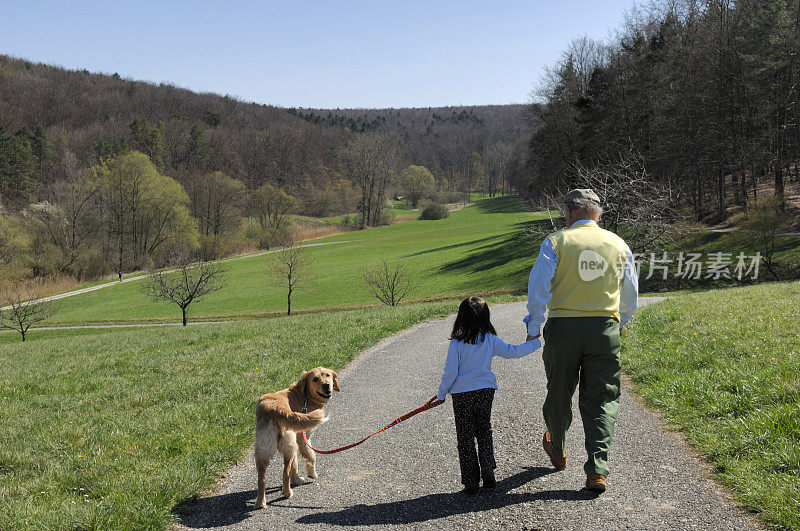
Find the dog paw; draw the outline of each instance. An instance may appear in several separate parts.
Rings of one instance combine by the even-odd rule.
[[[317,479],[319,477],[318,476],[315,470],[309,470],[311,471],[307,471],[307,475],[308,479],[312,481]]]
[[[293,494],[293,492],[291,488],[283,490],[283,496],[287,499],[291,498]]]
[[[255,504],[255,508],[260,509],[266,509],[266,503],[263,501],[259,502],[256,502]]]

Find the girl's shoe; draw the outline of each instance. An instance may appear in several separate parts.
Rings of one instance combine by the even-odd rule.
[[[475,485],[465,485],[464,489],[461,492],[464,494],[469,495],[473,495],[477,494],[479,489],[478,484],[473,484]]]
[[[495,476],[493,470],[489,470],[482,473],[483,488],[491,490],[496,488],[496,481]]]

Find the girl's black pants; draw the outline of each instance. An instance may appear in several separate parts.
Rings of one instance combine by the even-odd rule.
[[[495,390],[490,388],[451,394],[452,398],[456,431],[461,474],[461,482],[465,485],[477,485],[481,478],[481,471],[488,472],[496,468],[494,455],[491,422],[491,411],[493,398]],[[475,443],[477,439],[478,452],[476,453]]]

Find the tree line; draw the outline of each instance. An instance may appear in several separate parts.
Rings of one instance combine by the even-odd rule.
[[[689,207],[696,220],[721,220],[730,207],[744,208],[766,193],[774,195],[783,206],[787,181],[800,181],[800,2],[796,0],[660,0],[633,11],[611,41],[604,43],[585,38],[572,42],[558,63],[548,70],[532,107],[541,124],[530,140],[527,164],[529,195],[571,186],[588,168],[606,170],[641,162],[649,183],[668,191],[666,201],[681,207]]]
[[[156,85],[82,71],[72,71],[0,55],[0,277],[70,277],[89,280],[112,272],[118,275],[165,261],[179,245],[188,248],[195,258],[206,260],[249,249],[279,246],[293,239],[287,221],[291,213],[318,216],[357,212],[347,220],[361,228],[388,222],[389,198],[411,195],[415,208],[423,196],[436,203],[454,202],[476,189],[507,192],[521,183],[530,124],[521,105],[426,109],[324,110],[286,109],[242,102],[230,97],[196,93],[165,84]],[[413,165],[423,169],[421,180],[403,176],[402,169]]]
[[[268,182],[252,190],[241,181],[220,171],[204,173],[182,183],[161,171],[158,156],[127,148],[87,168],[81,167],[74,158],[67,160],[59,178],[37,190],[40,200],[27,204],[18,214],[0,207],[0,280],[0,289],[19,280],[69,278],[88,281],[112,273],[121,279],[126,272],[166,266],[176,255],[184,262],[195,260],[206,261],[253,249],[265,249],[290,244],[294,241],[293,216],[300,211],[301,199]],[[337,154],[339,175],[342,182],[340,194],[352,189],[353,207],[359,211],[354,220],[346,215],[347,222],[362,228],[388,223],[392,197],[408,197],[410,206],[415,208],[421,204],[456,202],[462,198],[461,193],[445,192],[437,189],[438,180],[424,166],[412,165],[401,171],[397,146],[389,136],[371,132],[356,137],[342,146]]]
[[[131,149],[85,169],[74,163],[60,179],[44,187],[40,193],[42,200],[29,204],[18,214],[0,210],[0,267],[8,278],[71,276],[77,279],[93,279],[113,271],[121,278],[123,273],[163,263],[175,252],[188,253],[203,259],[212,259],[248,245],[236,240],[247,239],[252,246],[268,246],[288,238],[284,215],[294,208],[294,198],[267,183],[248,195],[242,182],[219,171],[201,175],[188,190],[178,181],[162,173],[150,156]]]
[[[491,176],[493,186],[515,186],[510,165],[498,179],[497,151],[514,154],[521,169],[530,125],[524,118],[524,105],[414,109],[334,110],[287,109],[239,101],[232,97],[198,93],[166,84],[157,85],[84,71],[72,71],[0,55],[0,200],[8,210],[17,211],[42,198],[38,194],[51,182],[62,179],[67,165],[72,159],[85,168],[133,149],[147,155],[159,171],[181,182],[188,190],[197,177],[219,171],[242,182],[250,191],[268,183],[297,197],[299,211],[311,215],[332,215],[352,211],[359,194],[343,197],[339,157],[344,146],[366,133],[390,136],[400,165],[422,164],[439,177],[441,185],[450,189],[473,189],[484,173]],[[483,169],[476,169],[474,158],[479,160]]]

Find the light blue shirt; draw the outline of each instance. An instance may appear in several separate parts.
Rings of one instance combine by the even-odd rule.
[[[537,338],[519,345],[511,345],[506,343],[493,334],[487,333],[482,341],[475,344],[471,344],[455,340],[450,340],[444,371],[437,394],[438,400],[444,400],[447,394],[457,393],[487,388],[498,389],[496,378],[491,369],[492,360],[495,355],[504,358],[518,358],[532,353],[541,347],[541,343]]]
[[[545,238],[541,245],[539,254],[530,273],[528,288],[528,314],[523,320],[527,327],[528,335],[535,336],[539,335],[541,327],[546,320],[545,315],[547,308],[547,304],[551,297],[551,282],[557,268],[558,262],[556,253],[549,238]],[[638,301],[638,277],[632,253],[629,247],[625,244],[626,259],[623,269],[623,276],[620,287],[620,329],[626,324],[636,310]],[[593,223],[593,220],[584,219],[574,222],[571,226],[586,223]]]

